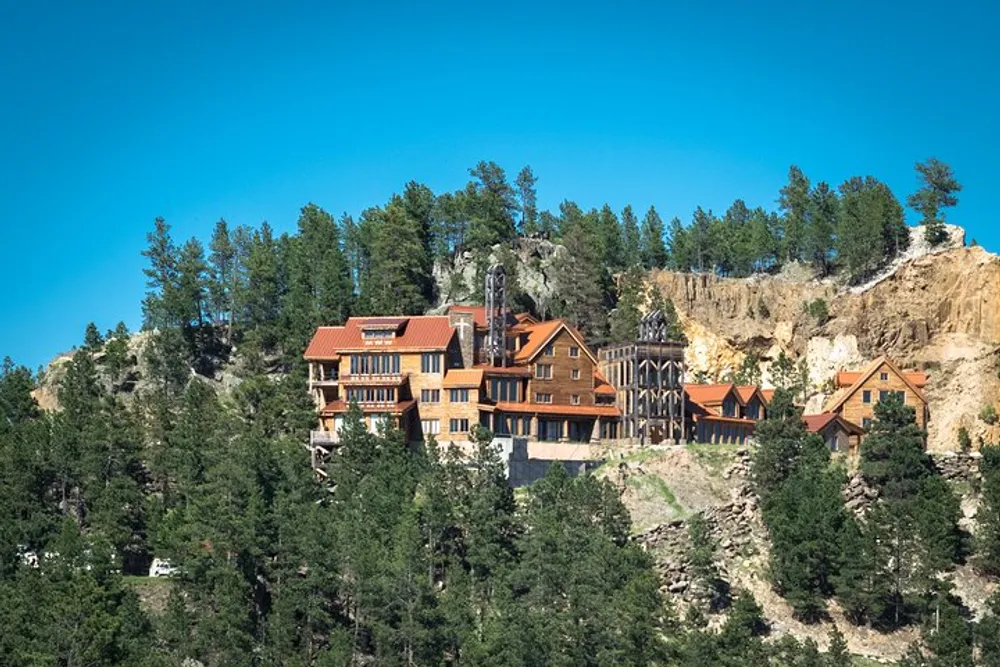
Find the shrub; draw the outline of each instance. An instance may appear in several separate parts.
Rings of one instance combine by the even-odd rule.
[[[981,411],[979,417],[982,421],[990,425],[995,425],[998,421],[998,415],[994,405],[985,405]]]
[[[964,426],[959,428],[957,436],[958,438],[959,451],[966,452],[970,451],[972,443],[967,429]]]
[[[821,298],[818,298],[807,304],[807,313],[816,320],[817,324],[822,325],[829,319],[829,313],[828,306],[825,300]]]

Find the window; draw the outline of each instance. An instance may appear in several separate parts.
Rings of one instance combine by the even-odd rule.
[[[870,430],[872,423],[872,419],[870,418],[863,418],[862,422],[862,426],[865,431],[866,431]]]
[[[535,403],[552,403],[552,393],[535,393]]]
[[[364,330],[362,333],[363,339],[370,340],[379,340],[392,339],[395,333],[391,330]]]
[[[517,402],[521,400],[519,396],[518,386],[520,381],[518,378],[490,378],[489,385],[489,396],[492,401]]]
[[[576,394],[574,394],[570,396],[570,403],[573,405],[580,405],[580,395]]]
[[[441,369],[441,355],[436,353],[423,353],[421,359],[421,372],[426,373],[440,373]]]
[[[579,380],[580,378],[580,370],[578,369],[572,369],[571,372],[571,379],[574,380]]]
[[[370,354],[352,355],[350,358],[350,371],[352,375],[393,374],[399,374],[400,370],[400,356],[397,352],[396,354]]]
[[[890,391],[886,390],[880,390],[879,393],[879,399],[880,401],[884,401],[891,393]]]
[[[887,372],[884,372],[880,373],[880,380],[884,382],[884,381],[888,381],[889,375]]]
[[[569,356],[574,358],[580,356],[580,348],[577,346],[571,346],[569,349]]]
[[[346,394],[347,402],[364,403],[371,403],[375,402],[384,403],[390,403],[395,402],[395,388],[372,388],[348,388]]]
[[[870,404],[871,402],[871,391],[869,390],[863,390],[862,395],[862,399],[864,404]]]
[[[425,437],[431,435],[438,435],[440,432],[440,421],[437,419],[428,419],[424,420],[421,420],[421,426],[422,432]]]
[[[554,356],[554,351],[552,343],[548,343],[543,349],[543,355],[546,356]]]
[[[468,432],[469,428],[469,419],[454,419],[454,418],[450,420],[450,431],[453,433],[463,433]]]
[[[535,377],[538,379],[552,379],[552,364],[536,364],[536,372]]]
[[[450,390],[450,402],[455,403],[467,403],[469,400],[469,390],[465,388],[458,389],[454,388]]]
[[[422,389],[421,391],[420,398],[421,402],[430,403],[440,403],[440,390],[436,389]]]

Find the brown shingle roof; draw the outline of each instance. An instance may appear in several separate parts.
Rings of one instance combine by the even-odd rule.
[[[758,386],[754,385],[735,386],[737,394],[742,403],[747,404],[755,394],[760,394],[761,392]],[[761,398],[764,400],[762,395]]]
[[[447,348],[454,333],[447,316],[415,316],[407,318],[349,318],[343,327],[318,327],[304,354],[305,359],[332,359],[339,353],[357,351],[443,351]],[[366,340],[362,338],[362,330],[365,325],[376,326],[390,325],[398,321],[397,335],[390,339]]]

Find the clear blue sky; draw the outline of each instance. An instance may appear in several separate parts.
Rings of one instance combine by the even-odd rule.
[[[696,204],[722,211],[735,197],[770,208],[792,162],[813,179],[837,184],[852,174],[872,174],[887,182],[901,199],[916,187],[912,164],[931,155],[950,163],[966,189],[950,218],[993,251],[1000,247],[991,201],[1000,178],[1000,142],[995,124],[1000,100],[998,12],[990,3],[862,2],[814,3],[578,3],[570,10],[539,1],[527,3],[269,3],[23,2],[0,0],[0,353],[32,367],[79,342],[88,320],[105,330],[120,320],[139,327],[144,238],[156,215],[167,217],[177,238],[207,234],[216,219],[293,229],[299,207],[310,200],[338,214],[382,203],[412,178],[440,191],[462,187],[472,164],[492,158],[512,173],[529,163],[539,177],[540,205],[552,209],[565,197],[588,206],[656,206],[663,216],[688,219]]]

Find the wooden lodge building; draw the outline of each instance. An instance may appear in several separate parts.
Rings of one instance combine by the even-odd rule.
[[[923,391],[928,381],[927,375],[919,370],[902,371],[887,357],[882,356],[876,359],[863,370],[858,372],[840,371],[835,378],[836,393],[823,411],[835,414],[867,431],[874,417],[874,406],[891,393],[900,393],[905,405],[912,407],[915,411],[916,425],[925,430],[929,416],[928,403]]]
[[[309,387],[319,409],[320,430],[313,433],[313,444],[335,443],[350,403],[357,403],[370,430],[375,431],[380,421],[389,420],[414,441],[432,436],[442,441],[466,441],[473,426],[478,423],[501,435],[519,436],[540,441],[585,442],[616,437],[621,412],[615,404],[615,392],[597,371],[597,359],[577,330],[561,320],[539,322],[528,315],[504,315],[506,350],[501,363],[486,360],[487,321],[484,307],[452,306],[444,316],[350,317],[343,326],[318,328],[304,355],[309,364]]]

